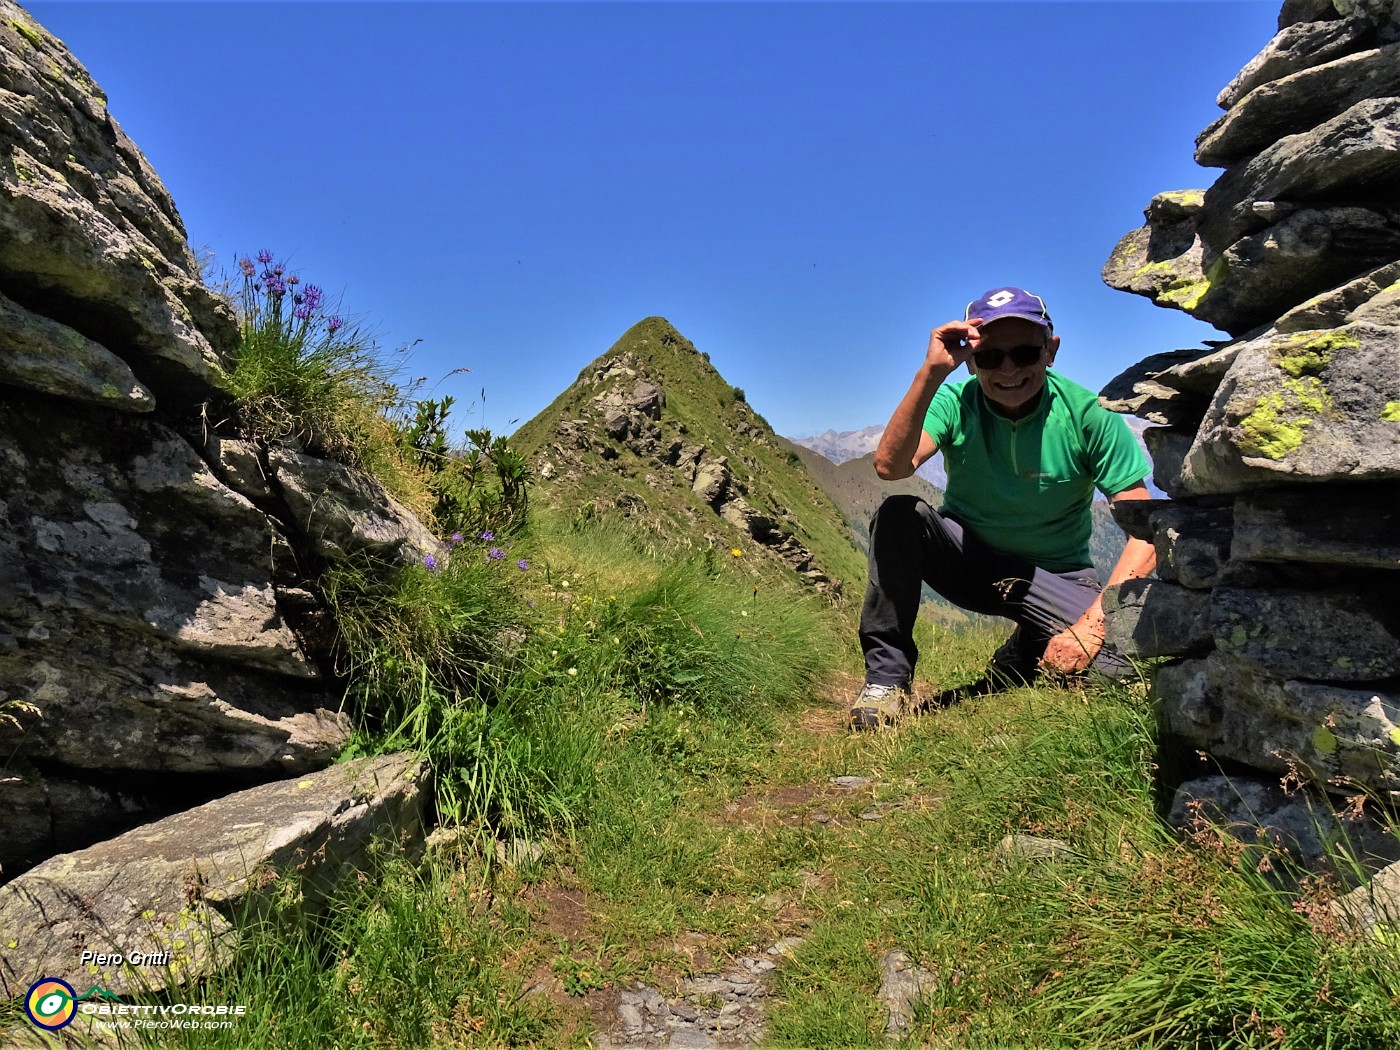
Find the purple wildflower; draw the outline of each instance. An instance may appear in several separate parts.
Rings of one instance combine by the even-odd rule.
[[[450,542],[454,545],[461,544],[464,540],[464,535],[460,532],[454,532],[450,538]]]
[[[487,558],[493,560],[498,560],[502,559],[506,556],[505,551],[497,547],[492,547],[487,552]]]
[[[252,259],[244,258],[239,261],[239,267],[245,277],[253,277],[256,271]]]
[[[490,542],[495,539],[493,531],[483,531],[480,535],[480,539],[484,542]]]
[[[257,255],[257,261],[263,264],[267,264],[271,262],[273,258],[272,254],[269,250],[263,249]]]
[[[293,274],[288,276],[287,280],[288,284],[292,285],[296,285],[300,283],[300,279],[298,275]]]
[[[273,268],[274,275],[281,277],[285,271],[283,266],[279,264]]]
[[[320,307],[323,296],[323,291],[317,286],[313,284],[309,284],[305,287],[304,292],[306,303],[310,309],[315,310]]]
[[[266,277],[264,281],[265,288],[269,295],[276,296],[280,296],[285,293],[286,288],[285,281],[279,276],[274,274],[273,276]]]
[[[296,307],[293,311],[293,315],[296,319],[304,321],[309,320],[311,313],[310,309],[303,305]]]
[[[333,316],[327,320],[327,331],[332,334],[344,325],[344,321],[338,316]]]
[[[423,565],[431,571],[435,571],[437,568],[437,560],[433,555],[428,554],[423,557]]]
[[[517,565],[521,571],[528,571],[529,567],[527,560],[521,558],[517,563]]]

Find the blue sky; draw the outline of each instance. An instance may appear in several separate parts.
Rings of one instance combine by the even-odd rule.
[[[232,272],[238,257],[267,247],[372,329],[385,352],[413,343],[407,373],[458,399],[458,423],[507,432],[542,409],[636,320],[665,315],[783,435],[884,423],[921,359],[929,330],[990,286],[1018,283],[1044,296],[1064,340],[1057,367],[1093,389],[1144,355],[1221,336],[1211,327],[1101,284],[1099,268],[1157,191],[1206,186],[1219,174],[1192,162],[1194,136],[1219,114],[1214,96],[1275,33],[1278,0],[901,3],[464,3],[41,2],[26,8],[70,48],[108,93],[110,110],[162,175],[195,244]]]

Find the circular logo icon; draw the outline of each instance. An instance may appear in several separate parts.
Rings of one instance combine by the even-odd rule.
[[[76,994],[73,988],[63,980],[54,978],[42,978],[31,987],[26,997],[25,1006],[30,1020],[36,1025],[47,1030],[61,1029],[71,1023],[76,1013]]]

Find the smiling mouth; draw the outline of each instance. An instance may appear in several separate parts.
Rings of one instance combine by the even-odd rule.
[[[998,389],[1003,390],[1013,390],[1021,388],[1029,381],[1026,377],[1019,380],[1008,382],[994,381],[993,385]]]

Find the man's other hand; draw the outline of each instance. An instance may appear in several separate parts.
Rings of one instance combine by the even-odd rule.
[[[1068,674],[1084,671],[1090,665],[1102,646],[1104,638],[1104,624],[1101,616],[1096,618],[1083,618],[1051,638],[1040,661],[1040,667]]]

